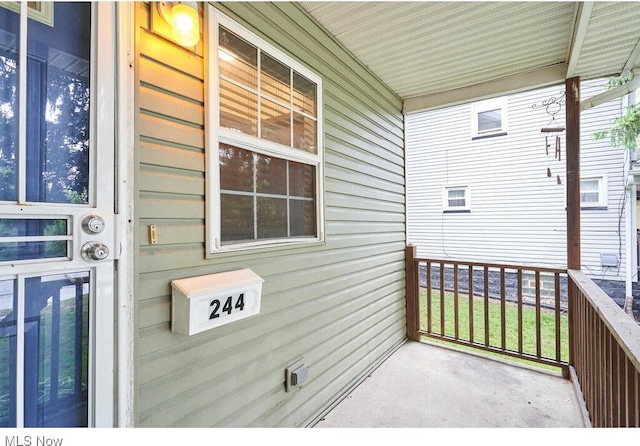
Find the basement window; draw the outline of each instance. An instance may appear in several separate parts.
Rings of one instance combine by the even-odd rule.
[[[210,252],[317,242],[323,239],[322,173],[323,167],[322,120],[322,79],[292,58],[210,6],[209,22],[207,98],[208,120],[207,148],[208,154],[208,205],[207,222]]]
[[[494,136],[501,136],[507,134],[507,106],[508,104],[507,97],[492,99],[479,102],[472,104],[472,139],[476,139]]]

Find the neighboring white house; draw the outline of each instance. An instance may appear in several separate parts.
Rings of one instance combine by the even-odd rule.
[[[540,132],[542,128],[553,126],[565,127],[565,108],[555,115],[555,122],[550,122],[557,109],[552,103],[547,111],[542,102],[561,98],[565,86],[560,85],[488,100],[406,115],[406,145],[408,242],[416,245],[420,257],[442,258],[561,267],[566,267],[566,194],[565,134],[560,132],[561,158],[556,158],[555,135]],[[626,98],[620,98],[584,111],[581,120],[581,227],[582,269],[595,279],[625,280],[626,250],[630,251],[631,271],[637,271],[635,249],[626,248],[627,236],[631,247],[636,243],[635,223],[625,230],[628,211],[631,222],[635,221],[635,202],[629,206],[625,197],[625,168],[629,155],[625,149],[611,147],[608,140],[594,141],[593,132],[609,128],[611,120],[623,112]],[[591,97],[605,90],[606,80],[582,82],[581,99]],[[547,136],[550,148],[545,148]]]

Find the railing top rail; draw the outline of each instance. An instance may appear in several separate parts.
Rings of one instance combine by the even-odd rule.
[[[502,268],[507,269],[523,270],[537,272],[566,274],[567,270],[566,269],[550,267],[522,265],[501,263],[493,263],[473,261],[469,261],[450,259],[445,259],[427,258],[418,257],[414,258],[414,262],[420,262],[441,263],[449,265],[462,265],[476,267]]]
[[[640,370],[640,326],[601,289],[585,274],[579,270],[568,270],[569,276],[592,306],[596,309],[598,314],[620,346],[637,369]]]

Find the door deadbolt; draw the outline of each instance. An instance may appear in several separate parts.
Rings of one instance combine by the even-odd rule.
[[[82,223],[82,227],[85,232],[91,234],[95,234],[99,233],[103,231],[105,227],[105,222],[100,216],[90,215],[85,218]]]
[[[99,261],[106,259],[109,255],[109,250],[106,245],[96,241],[92,241],[87,243],[83,245],[81,253],[83,257],[87,260]]]

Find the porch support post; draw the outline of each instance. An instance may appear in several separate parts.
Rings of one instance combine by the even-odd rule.
[[[405,253],[406,287],[406,314],[407,336],[410,340],[420,341],[420,336],[418,332],[419,324],[419,273],[415,261],[417,254],[417,247],[414,245],[407,245]]]
[[[567,269],[581,270],[580,225],[580,98],[580,77],[574,77],[565,80],[566,102],[566,126],[567,130],[566,141],[566,175],[567,243]],[[577,286],[569,275],[568,280],[568,333],[569,355],[569,365],[575,368],[575,344],[577,337],[575,330],[575,298],[577,291]]]
[[[567,268],[579,270],[581,266],[580,233],[580,80],[578,76],[566,80],[566,125],[567,129],[566,140],[566,168],[567,182],[566,186],[567,212]]]

